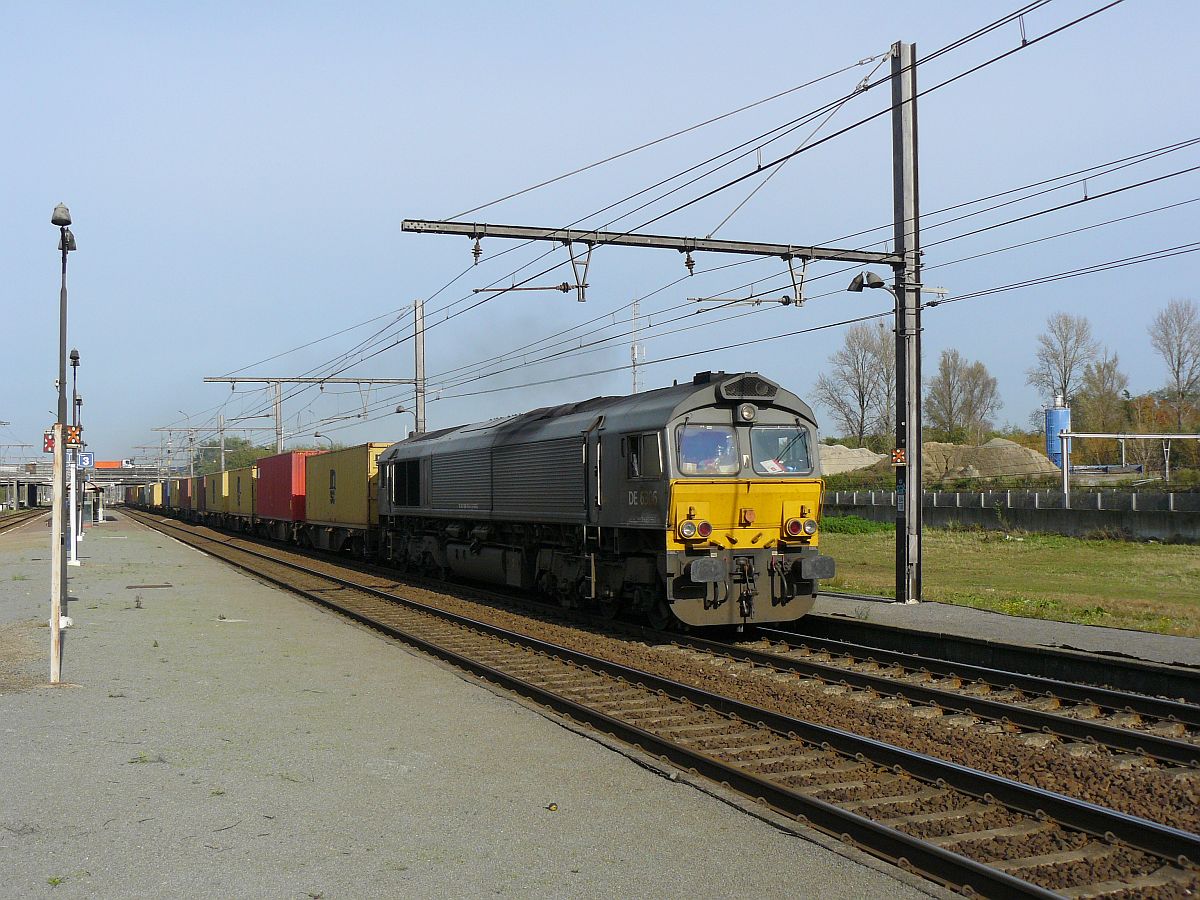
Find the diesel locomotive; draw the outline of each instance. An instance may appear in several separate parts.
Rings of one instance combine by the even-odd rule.
[[[807,403],[760,374],[704,372],[689,383],[622,397],[603,397],[419,435],[393,445],[379,456],[378,532],[371,544],[389,564],[537,591],[568,606],[591,607],[605,614],[641,613],[656,627],[738,625],[796,620],[812,607],[820,580],[834,577],[834,560],[819,553],[821,494],[816,419]]]

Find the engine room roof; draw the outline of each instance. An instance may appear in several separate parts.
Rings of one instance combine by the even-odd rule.
[[[797,396],[755,373],[699,373],[693,381],[631,395],[596,397],[577,402],[539,408],[520,414],[448,428],[411,437],[392,446],[380,461],[397,456],[409,458],[422,455],[437,445],[453,442],[456,449],[467,450],[499,443],[519,443],[575,436],[598,425],[605,431],[657,430],[690,409],[749,402],[790,410],[815,425],[815,419],[809,406]],[[770,395],[723,396],[722,389],[739,388],[744,384],[751,384]]]

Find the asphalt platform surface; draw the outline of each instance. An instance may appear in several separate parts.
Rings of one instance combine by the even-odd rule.
[[[1200,639],[1012,616],[967,607],[931,602],[905,605],[890,601],[839,597],[832,594],[821,594],[812,611],[819,615],[975,638],[1034,647],[1074,650],[1097,654],[1112,654],[1169,665],[1200,666]]]
[[[89,530],[82,546],[83,566],[73,570],[62,687],[47,685],[49,541],[45,519],[0,536],[0,892],[5,897],[670,897],[924,897],[915,880],[818,835],[790,833],[591,739],[444,666],[125,519],[118,509],[115,520]]]

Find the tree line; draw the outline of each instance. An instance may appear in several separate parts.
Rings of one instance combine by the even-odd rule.
[[[231,470],[251,466],[260,459],[277,453],[273,442],[268,445],[258,445],[246,438],[229,434],[225,439],[225,470]],[[205,445],[194,448],[194,472],[196,476],[221,472],[221,452],[218,446]],[[341,449],[343,445],[337,442],[331,447],[327,442],[319,445],[309,444],[288,446],[288,451]],[[188,455],[177,451],[172,457],[172,468],[187,474],[189,467]]]
[[[1166,377],[1160,388],[1137,395],[1130,394],[1128,376],[1122,371],[1118,353],[1100,345],[1086,316],[1057,312],[1047,318],[1045,329],[1037,338],[1033,364],[1026,372],[1026,379],[1048,402],[1059,396],[1072,406],[1072,428],[1080,432],[1200,432],[1200,306],[1192,299],[1173,299],[1155,315],[1147,330],[1151,346],[1165,367]],[[842,346],[831,355],[826,371],[818,377],[814,391],[817,400],[828,409],[843,442],[883,452],[894,445],[896,405],[896,359],[894,331],[880,323],[861,323],[846,330]],[[1001,405],[997,381],[980,361],[967,359],[956,349],[942,350],[935,371],[924,376],[925,439],[980,444],[995,432],[995,417]],[[1082,442],[1075,450],[1079,462],[1112,462],[1113,442]],[[1136,441],[1127,448],[1131,461],[1149,464],[1162,457],[1162,447]],[[1172,448],[1172,463],[1196,465],[1200,455],[1196,442],[1180,442]],[[1031,412],[1028,435],[1044,431],[1042,409]]]

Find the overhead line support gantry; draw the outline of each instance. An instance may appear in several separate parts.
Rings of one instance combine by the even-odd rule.
[[[891,266],[894,277],[897,391],[896,448],[893,454],[897,493],[896,596],[899,602],[918,602],[922,589],[922,425],[920,385],[920,258],[915,45],[897,41],[891,48],[894,253],[817,246],[737,241],[565,228],[551,228],[409,219],[402,221],[401,231],[465,236],[477,242],[485,237],[561,243],[569,248],[578,243],[587,247],[610,246],[673,250],[687,254],[690,272],[692,251],[770,257],[786,260],[796,280],[790,261],[833,261]],[[804,301],[797,289],[796,304]],[[584,298],[581,282],[579,300]]]

